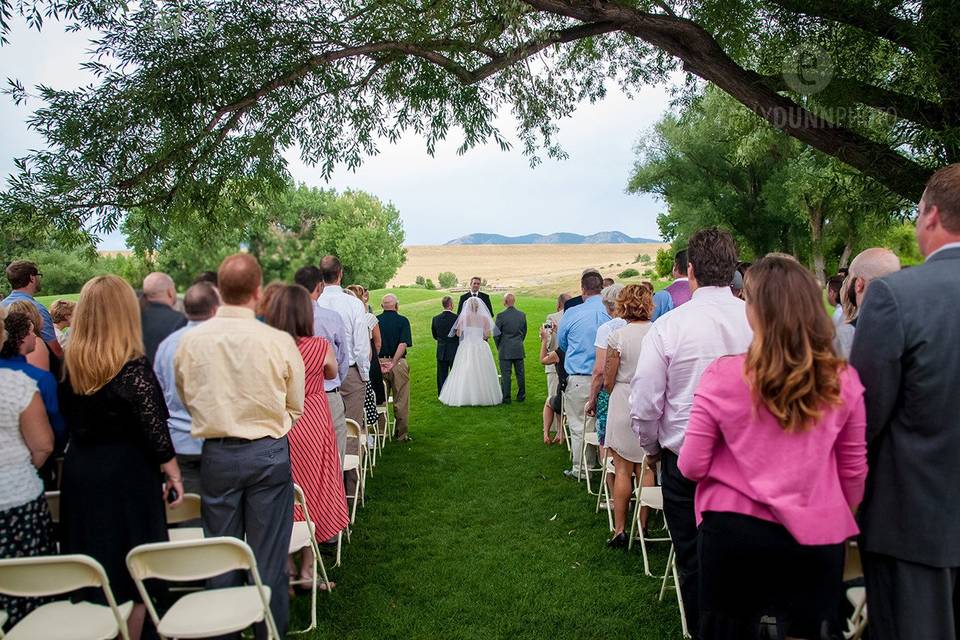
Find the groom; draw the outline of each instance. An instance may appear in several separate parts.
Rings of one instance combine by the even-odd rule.
[[[466,302],[473,297],[479,298],[485,305],[490,313],[490,316],[493,317],[493,311],[491,302],[489,296],[485,293],[480,291],[482,281],[480,277],[474,276],[470,282],[470,291],[466,292],[460,297],[457,312],[458,316],[461,313]]]
[[[504,298],[505,310],[497,315],[495,323],[499,332],[494,339],[498,349],[501,374],[502,404],[511,404],[511,368],[516,371],[518,387],[517,399],[519,403],[525,400],[524,351],[524,341],[527,331],[527,327],[525,314],[515,308],[515,296],[511,293],[507,293]]]

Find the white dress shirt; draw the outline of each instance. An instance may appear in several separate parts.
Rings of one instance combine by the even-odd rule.
[[[665,447],[678,455],[684,438],[695,391],[704,370],[718,357],[746,352],[752,340],[752,332],[747,321],[745,303],[732,295],[729,287],[700,287],[693,293],[691,301],[679,306],[656,321],[644,338],[636,371],[631,384],[630,405],[632,426],[646,452],[655,454]]]
[[[320,307],[337,312],[343,321],[347,346],[348,360],[348,366],[352,366],[362,363],[358,368],[362,380],[367,381],[369,377],[369,365],[371,361],[369,331],[366,316],[367,312],[363,303],[355,297],[344,292],[340,286],[326,284],[317,302]]]

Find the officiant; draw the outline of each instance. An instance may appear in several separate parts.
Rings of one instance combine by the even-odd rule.
[[[479,298],[487,308],[492,318],[494,314],[491,301],[488,295],[480,290],[482,282],[481,277],[475,276],[470,280],[470,291],[466,292],[460,297],[457,312],[458,316],[462,311],[465,303],[472,298]]]
[[[450,333],[457,319],[457,314],[453,313],[452,307],[453,303],[451,296],[444,296],[442,300],[443,311],[432,319],[432,336],[437,342],[437,383],[438,395],[440,394],[454,361],[459,343],[459,337]]]

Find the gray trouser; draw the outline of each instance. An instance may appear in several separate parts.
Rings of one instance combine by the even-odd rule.
[[[177,454],[176,457],[181,473],[185,493],[200,493],[201,479],[201,456],[189,454]]]
[[[230,536],[246,540],[254,554],[262,582],[271,588],[271,610],[281,637],[285,634],[289,621],[288,579],[286,565],[293,520],[293,488],[288,441],[286,437],[276,439],[267,437],[256,440],[226,439],[208,439],[203,444],[201,477],[202,517],[205,536]],[[245,577],[239,571],[210,579],[211,589],[242,585]],[[255,629],[258,640],[267,637],[265,626],[261,624]]]
[[[861,551],[869,613],[869,637],[873,640],[907,640],[918,639],[957,640],[960,636],[960,609],[960,591],[957,587],[958,568],[942,568],[913,563],[886,555]]]
[[[516,372],[518,393],[516,398],[521,401],[525,399],[525,372],[523,359],[500,359],[501,381],[502,397],[505,402],[511,400],[511,376],[512,370]]]
[[[341,468],[343,467],[347,443],[345,406],[342,398],[339,392],[331,391],[327,391],[326,395],[336,436],[337,447],[340,456]]]

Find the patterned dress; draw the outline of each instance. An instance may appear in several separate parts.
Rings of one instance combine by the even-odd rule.
[[[323,337],[299,338],[298,347],[305,363],[305,394],[304,411],[288,435],[291,453],[292,472],[294,480],[304,491],[311,518],[315,526],[316,536],[319,541],[329,540],[348,525],[349,520],[342,473],[334,428],[324,388],[323,364],[330,345]],[[305,519],[299,507],[294,514],[295,520],[301,521]]]

